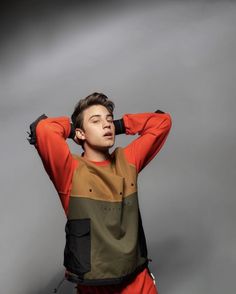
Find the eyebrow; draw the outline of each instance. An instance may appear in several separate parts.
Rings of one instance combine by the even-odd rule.
[[[101,115],[92,115],[89,119],[89,120],[93,118],[94,117],[101,117]],[[111,116],[113,118],[114,118],[113,114],[107,114],[106,117]]]

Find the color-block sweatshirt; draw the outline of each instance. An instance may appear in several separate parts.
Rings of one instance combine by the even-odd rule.
[[[64,252],[64,265],[66,269],[68,280],[83,285],[105,285],[120,284],[131,279],[142,271],[148,264],[149,259],[139,206],[137,178],[139,173],[156,155],[162,147],[166,140],[172,125],[170,114],[159,111],[148,113],[124,114],[120,120],[114,121],[116,128],[116,133],[123,133],[134,136],[137,132],[140,136],[124,147],[116,147],[111,154],[111,158],[103,161],[91,161],[78,154],[72,154],[66,141],[72,135],[72,126],[69,117],[46,117],[35,124],[35,145],[44,166],[59,196],[67,218],[66,230],[66,244]]]

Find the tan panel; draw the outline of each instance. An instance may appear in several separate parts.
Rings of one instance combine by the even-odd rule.
[[[88,198],[96,200],[103,200],[111,202],[120,202],[124,198],[131,194],[137,192],[137,174],[135,166],[127,162],[124,152],[122,147],[118,147],[113,151],[112,162],[107,166],[99,166],[91,162],[80,156],[73,154],[73,157],[77,159],[79,162],[78,166],[74,173],[72,185],[71,196],[78,197]]]

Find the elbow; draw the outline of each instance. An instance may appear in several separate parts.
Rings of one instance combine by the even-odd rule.
[[[26,139],[28,140],[30,144],[35,145],[36,145],[36,128],[39,122],[42,120],[46,119],[48,117],[44,114],[40,116],[37,119],[31,123],[29,129],[30,127],[30,132],[28,132],[29,138]]]
[[[165,118],[161,126],[161,128],[162,128],[168,131],[169,132],[172,126],[172,119],[170,113],[165,113],[164,116],[165,114]]]
[[[171,129],[172,125],[172,118],[170,114],[171,113],[166,113],[167,117],[167,126],[169,130]]]
[[[37,137],[40,136],[44,136],[50,129],[47,121],[45,121],[46,117],[45,119],[41,119],[38,121],[37,122],[34,127],[34,130]]]

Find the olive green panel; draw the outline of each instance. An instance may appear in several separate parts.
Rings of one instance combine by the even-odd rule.
[[[85,274],[84,278],[91,279],[95,278],[100,279],[118,277],[125,275],[135,270],[136,266],[143,263],[146,259],[138,257],[140,254],[138,244],[138,201],[137,192],[127,197],[121,202],[111,202],[71,196],[70,201],[68,219],[76,219],[91,218],[91,263],[92,267],[91,271]],[[125,263],[125,269],[126,272],[123,271]]]

